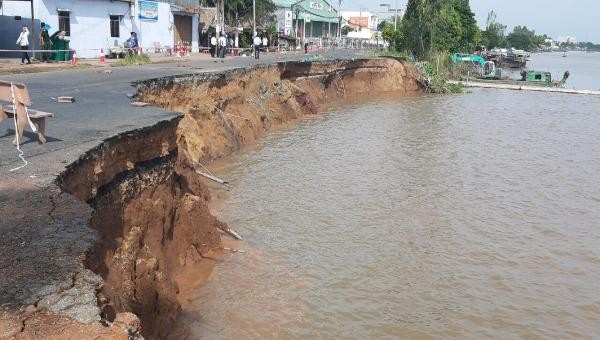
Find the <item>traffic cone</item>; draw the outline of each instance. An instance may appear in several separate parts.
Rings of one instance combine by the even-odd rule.
[[[105,65],[105,55],[103,49],[103,47],[100,51],[99,63],[103,65],[104,63]]]
[[[76,65],[77,63],[77,59],[76,52],[74,49],[72,57],[71,62],[72,65]]]

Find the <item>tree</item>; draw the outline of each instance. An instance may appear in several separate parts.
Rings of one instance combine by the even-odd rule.
[[[253,13],[253,0],[226,0],[224,4],[225,20],[228,25],[235,26],[242,22],[251,22]],[[256,20],[258,26],[268,27],[274,20],[274,14],[276,10],[276,7],[272,0],[256,0]],[[221,1],[217,0],[206,0],[201,3],[207,6],[216,6]]]
[[[348,25],[342,27],[341,32],[342,36],[347,36],[348,34],[351,30],[351,29]]]
[[[402,43],[410,53],[420,59],[424,58],[431,52],[443,51],[450,52],[473,51],[481,41],[481,32],[477,26],[475,16],[470,7],[469,0],[408,0],[407,9],[400,28],[400,36]]]
[[[470,7],[469,0],[456,0],[453,7],[460,17],[461,33],[459,47],[464,51],[472,51],[478,48],[481,43],[482,39],[481,31],[477,25],[477,22],[475,16]]]
[[[535,35],[535,31],[529,29],[525,26],[516,26],[513,31],[513,32],[508,35],[507,40],[511,47],[518,49],[525,50],[529,51],[541,45],[540,39]]]
[[[384,41],[388,42],[391,49],[395,51],[401,51],[404,49],[402,43],[401,35],[399,30],[394,30],[394,24],[389,22],[384,22],[383,25],[380,25],[380,29],[382,33],[382,37]]]
[[[505,36],[506,26],[501,24],[496,21],[497,17],[495,12],[491,10],[488,14],[486,26],[486,30],[482,32],[482,41],[486,48],[491,49],[498,47],[506,47],[506,40]]]

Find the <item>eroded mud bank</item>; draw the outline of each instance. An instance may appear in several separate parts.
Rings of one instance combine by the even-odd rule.
[[[57,181],[62,190],[89,204],[94,209],[89,225],[98,232],[99,238],[85,259],[86,267],[102,277],[105,282],[96,296],[102,319],[112,322],[119,313],[130,312],[138,316],[142,324],[142,334],[150,339],[168,337],[169,328],[180,309],[178,277],[218,251],[222,244],[217,226],[223,226],[208,210],[210,194],[204,180],[195,173],[196,161],[208,166],[215,159],[223,158],[259,138],[268,131],[305,115],[315,114],[328,107],[350,99],[369,98],[375,93],[392,93],[399,96],[415,95],[422,91],[416,71],[405,63],[390,59],[375,59],[318,63],[287,63],[215,74],[202,74],[146,80],[138,84],[139,98],[144,101],[184,113],[182,117],[112,138],[97,148],[88,152],[62,174]]]

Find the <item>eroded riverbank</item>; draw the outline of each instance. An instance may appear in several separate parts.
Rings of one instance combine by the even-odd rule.
[[[32,308],[3,318],[13,320],[5,334],[16,336],[22,335],[31,327],[50,310],[53,314],[71,317],[82,307],[90,310],[90,328],[117,320],[114,336],[124,335],[123,328],[133,335],[139,331],[135,320],[121,321],[134,313],[142,321],[141,334],[150,338],[160,338],[168,335],[169,328],[180,309],[178,294],[181,290],[178,279],[185,276],[185,272],[219,255],[221,244],[218,228],[227,228],[212,215],[207,207],[210,197],[205,182],[194,172],[198,162],[207,165],[232,153],[260,138],[268,131],[306,115],[315,114],[332,104],[351,98],[370,98],[372,93],[392,93],[398,96],[416,95],[422,91],[418,75],[410,65],[391,59],[374,59],[317,63],[285,63],[222,73],[167,77],[140,82],[138,86],[140,98],[155,105],[186,113],[182,117],[168,120],[151,127],[122,134],[89,151],[59,176],[57,183],[62,190],[78,199],[82,208],[76,215],[87,216],[91,213],[90,225],[97,235],[84,242],[81,249],[87,253],[80,258],[85,264],[76,273],[92,272],[84,293],[96,297],[79,301],[80,293],[64,294],[77,286],[75,278],[71,286],[55,289],[48,295],[30,301]],[[92,207],[94,212],[85,211],[83,202]],[[68,308],[58,308],[66,303]]]

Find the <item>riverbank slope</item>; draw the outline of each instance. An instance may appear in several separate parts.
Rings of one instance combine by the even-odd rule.
[[[196,172],[200,165],[209,166],[212,161],[223,158],[259,138],[268,131],[306,115],[311,115],[350,98],[372,98],[374,93],[391,93],[398,96],[417,95],[422,89],[417,72],[411,65],[392,59],[365,59],[315,63],[293,62],[239,69],[217,73],[170,76],[142,81],[137,84],[140,99],[172,111],[185,112],[183,116],[170,118],[152,126],[129,131],[108,139],[83,155],[60,174],[54,186],[30,190],[40,197],[40,205],[50,201],[47,213],[34,222],[26,215],[13,217],[27,225],[42,223],[49,218],[62,228],[67,226],[80,236],[71,241],[75,246],[66,260],[73,264],[63,274],[71,277],[71,284],[46,289],[43,276],[35,295],[29,289],[22,299],[17,299],[19,280],[12,282],[16,293],[7,296],[7,311],[3,320],[17,320],[21,328],[11,334],[16,336],[28,330],[27,325],[49,314],[72,319],[97,327],[101,319],[105,324],[126,325],[115,329],[115,335],[140,331],[136,320],[120,321],[134,314],[142,321],[141,333],[148,338],[165,337],[180,308],[178,278],[219,254],[221,246],[219,230],[228,228],[210,214],[207,206],[210,196],[206,183]],[[16,202],[4,211],[8,215],[19,207]],[[83,308],[88,312],[86,320],[77,320]],[[65,246],[64,240],[59,240],[57,247]],[[47,263],[49,272],[55,263]]]

